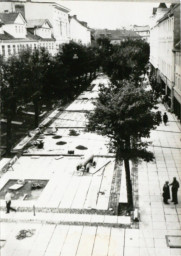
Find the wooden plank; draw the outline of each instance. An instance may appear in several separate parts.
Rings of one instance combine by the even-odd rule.
[[[96,209],[98,194],[100,186],[102,180],[102,176],[93,176],[92,181],[90,185],[88,193],[86,199],[84,206],[85,209],[90,209],[88,208]]]
[[[51,194],[51,196],[48,202],[48,203],[50,207],[54,205],[56,207],[60,207],[61,201],[64,200],[65,195],[69,187],[70,183],[73,178],[73,173],[69,171],[72,166],[72,165],[71,161],[68,161],[68,159],[65,165],[63,170],[63,167],[62,169],[59,173],[58,171],[55,177],[56,179],[56,180],[54,184],[54,189]],[[70,194],[70,191],[69,192]]]
[[[72,205],[71,208],[76,209],[82,209],[84,204],[86,200],[86,196],[89,189],[89,188],[92,178],[91,176],[81,176],[81,184],[80,182],[79,187],[76,194]]]
[[[83,227],[81,226],[70,226],[70,228],[67,236],[63,247],[61,252],[61,256],[75,256],[76,254],[76,253],[78,246],[79,242],[82,232]]]
[[[44,225],[35,242],[34,243],[33,247],[32,247],[29,255],[27,256],[43,256],[46,250],[48,244],[51,239],[53,233],[55,228],[55,225]]]
[[[70,226],[66,226],[62,225],[63,226],[57,226],[50,241],[45,253],[44,256],[59,256],[61,253],[62,248],[68,233],[69,227]]]
[[[30,229],[30,230],[34,229],[34,234],[30,237],[24,238],[23,240],[19,240],[18,246],[15,251],[14,250],[13,256],[24,256],[29,255],[30,252],[34,245],[34,244],[42,229],[42,225],[38,224],[24,224],[23,228],[21,229]],[[21,230],[20,228],[19,230]]]
[[[76,255],[77,256],[91,256],[94,244],[95,237],[96,235],[97,227],[92,227],[84,226],[82,234],[78,248]]]
[[[103,227],[98,227],[95,240],[94,246],[92,254],[92,256],[107,256],[108,254],[108,250],[110,235],[110,230],[112,229]]]
[[[73,177],[70,182],[66,190],[65,191],[64,196],[60,204],[59,203],[59,208],[70,208],[73,202],[73,200],[75,196],[77,190],[81,180],[81,177],[79,176],[73,176]]]
[[[6,240],[10,237],[9,236],[12,232],[12,231],[16,225],[15,223],[6,223],[0,222],[0,239],[5,240]]]
[[[112,228],[111,231],[109,246],[108,255],[111,256],[123,256],[124,254],[123,248],[124,244],[124,231],[125,233],[124,229],[122,229]]]
[[[109,199],[111,187],[112,179],[113,176],[114,162],[110,162],[105,168],[103,178],[100,189],[101,190],[99,191],[103,193],[99,193],[99,195],[97,205],[97,209],[106,210],[108,209]]]

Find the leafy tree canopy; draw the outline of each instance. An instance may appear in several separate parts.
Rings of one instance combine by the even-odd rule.
[[[142,138],[148,138],[150,134],[150,130],[156,128],[155,113],[151,111],[154,106],[153,98],[151,94],[143,89],[135,86],[132,82],[124,80],[121,85],[120,89],[113,87],[105,88],[103,85],[100,91],[98,100],[96,103],[95,111],[89,114],[89,118],[88,129],[91,131],[98,131],[103,135],[107,135],[111,140],[115,148],[118,153],[119,158],[127,159],[142,158],[148,161],[153,159],[153,153],[146,151],[148,144],[146,140],[142,140]]]

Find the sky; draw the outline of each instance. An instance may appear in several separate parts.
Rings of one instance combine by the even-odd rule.
[[[69,8],[71,10],[70,14],[73,15],[75,14],[79,20],[87,22],[90,28],[103,28],[114,29],[123,27],[128,28],[132,25],[149,25],[150,21],[150,17],[152,14],[153,7],[158,7],[159,2],[152,2],[154,1],[146,2],[130,2],[108,1],[65,1],[57,0],[58,3]],[[166,5],[169,7],[169,3]]]

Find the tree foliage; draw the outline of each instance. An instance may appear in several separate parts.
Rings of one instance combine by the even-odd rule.
[[[108,75],[110,79],[115,85],[119,85],[120,81],[124,79],[131,79],[135,82],[138,87],[141,75],[146,73],[146,66],[149,60],[149,44],[141,39],[133,40],[135,39],[128,39],[124,41],[119,45],[112,45],[108,38],[100,39],[96,40],[101,47],[100,53],[103,58],[102,64],[104,72]]]

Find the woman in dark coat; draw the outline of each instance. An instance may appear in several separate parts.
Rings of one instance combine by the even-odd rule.
[[[170,182],[166,181],[163,187],[163,201],[165,204],[169,204],[168,201],[169,198],[170,200],[170,196],[169,183]]]
[[[172,202],[174,202],[174,204],[178,204],[177,192],[178,192],[179,187],[179,183],[175,177],[174,176],[173,181],[170,185],[172,186]]]

